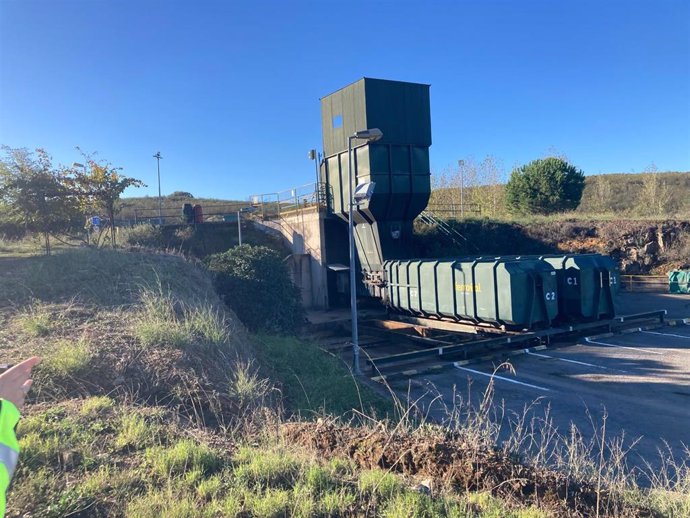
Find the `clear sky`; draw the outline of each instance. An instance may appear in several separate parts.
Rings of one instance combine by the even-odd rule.
[[[154,152],[161,150],[162,191],[186,190],[198,196],[246,199],[252,193],[277,191],[312,181],[315,165],[307,159],[308,149],[321,147],[319,98],[364,76],[431,84],[432,135],[431,162],[433,172],[456,164],[458,158],[496,156],[509,169],[557,149],[588,174],[604,172],[640,172],[654,162],[659,170],[690,170],[690,0],[480,0],[468,1],[250,0],[240,1],[0,0],[0,143],[13,147],[46,148],[58,162],[69,164],[81,158],[73,147],[95,152],[150,185],[129,195],[157,193]]]

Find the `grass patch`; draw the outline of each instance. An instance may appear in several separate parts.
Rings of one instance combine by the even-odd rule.
[[[197,470],[206,474],[213,472],[223,465],[223,459],[220,454],[206,445],[187,439],[179,441],[171,447],[153,447],[146,450],[146,458],[152,469],[158,476],[166,478]]]
[[[93,418],[106,415],[113,408],[115,404],[114,400],[107,396],[94,396],[83,401],[80,411],[81,415],[88,418]]]
[[[218,300],[210,276],[193,263],[179,256],[107,249],[72,248],[58,251],[51,256],[39,256],[5,259],[2,267],[12,270],[12,275],[0,275],[0,305],[10,300],[14,303],[27,303],[33,300],[44,302],[65,302],[74,300],[81,303],[96,304],[105,307],[138,302],[141,286],[152,286],[162,281],[165,288],[182,300]]]
[[[261,364],[269,368],[272,374],[271,378],[280,383],[286,408],[293,412],[308,412],[325,413],[341,415],[356,409],[370,415],[382,416],[393,412],[392,402],[387,401],[365,385],[358,383],[344,363],[320,350],[312,344],[296,338],[270,335],[258,335],[256,352]]]
[[[360,473],[358,486],[361,492],[376,498],[381,501],[386,501],[403,492],[404,486],[400,478],[393,474],[379,469],[365,470]]]
[[[159,435],[159,429],[157,426],[147,423],[144,417],[135,413],[125,413],[120,418],[118,434],[115,439],[115,446],[118,448],[141,448],[154,444]]]
[[[220,311],[207,304],[198,305],[178,299],[159,285],[156,289],[146,288],[141,291],[140,300],[141,304],[134,328],[135,334],[143,345],[148,347],[160,345],[166,345],[182,348],[195,345],[213,346],[217,347],[228,343],[230,338],[224,316]]]
[[[54,324],[50,313],[44,305],[40,303],[33,303],[26,308],[26,310],[18,314],[15,319],[25,333],[34,337],[38,337],[47,336],[54,328]]]
[[[291,455],[280,449],[264,451],[245,447],[238,452],[235,459],[239,464],[234,471],[234,477],[239,484],[247,488],[291,487],[298,478],[300,471],[300,462],[295,456]]]
[[[158,518],[162,517],[171,518],[197,518],[201,516],[211,516],[208,514],[200,514],[200,510],[196,501],[190,495],[181,495],[170,489],[152,491],[131,501],[127,506],[126,515],[129,518]]]
[[[266,398],[272,390],[272,386],[269,380],[261,376],[258,370],[252,362],[245,362],[237,361],[234,369],[230,377],[229,394],[232,398],[236,400],[242,408],[253,408],[264,402]]]
[[[40,378],[45,378],[58,377],[62,378],[71,377],[76,377],[85,372],[89,366],[92,356],[92,348],[86,338],[82,338],[76,341],[65,339],[60,339],[56,341],[52,350],[47,351],[37,371],[41,373]]]

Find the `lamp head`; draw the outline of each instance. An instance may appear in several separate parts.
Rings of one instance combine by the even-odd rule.
[[[374,192],[375,186],[375,182],[365,182],[367,183],[362,183],[356,186],[355,191],[353,197],[355,204],[359,204],[370,200]]]
[[[371,142],[379,140],[383,137],[383,133],[378,127],[369,129],[358,131],[353,135],[353,137]]]

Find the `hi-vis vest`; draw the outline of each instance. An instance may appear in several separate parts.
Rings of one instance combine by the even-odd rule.
[[[20,413],[13,403],[7,400],[0,400],[0,517],[4,517],[6,504],[6,493],[19,458],[19,447],[15,433],[15,429],[20,417]]]

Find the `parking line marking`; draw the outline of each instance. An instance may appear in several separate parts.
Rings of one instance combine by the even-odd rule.
[[[640,331],[643,333],[658,335],[667,336],[682,338],[686,339],[690,339],[690,336],[671,333],[665,333],[642,330]]]
[[[613,370],[625,373],[629,372],[620,369],[616,369],[598,365],[575,360],[552,356],[536,353],[529,351],[529,349],[525,349],[525,353],[529,355],[550,359],[558,360],[570,363],[591,367],[598,368],[606,370]]]
[[[616,348],[620,348],[650,353],[650,354],[663,355],[664,353],[636,347],[625,346],[621,345],[613,344],[597,341],[592,340],[586,337],[585,340],[588,343],[602,345]]]
[[[476,374],[509,382],[535,389],[546,391],[551,391],[551,389],[518,381],[516,380],[493,374],[488,374],[483,372],[468,368],[460,366],[454,363],[454,366],[458,369],[470,372]]]

